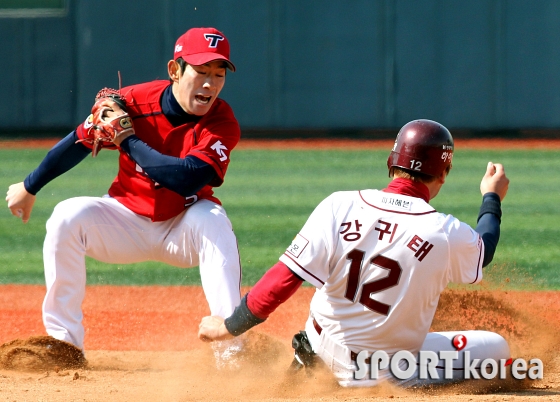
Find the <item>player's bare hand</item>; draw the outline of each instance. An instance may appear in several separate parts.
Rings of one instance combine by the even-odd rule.
[[[504,168],[502,164],[496,164],[489,162],[487,166],[487,169],[485,174],[481,181],[480,190],[483,195],[489,192],[497,193],[500,198],[500,201],[504,199],[507,193],[509,184],[509,180],[506,176]]]
[[[198,336],[201,341],[208,342],[216,341],[221,340],[232,339],[235,337],[230,334],[225,326],[224,319],[218,316],[207,316],[202,318],[199,328]]]
[[[30,218],[31,213],[33,206],[35,202],[36,196],[31,194],[26,190],[23,182],[10,185],[7,193],[6,200],[8,204],[8,207],[13,215],[22,219],[23,223],[27,223]]]

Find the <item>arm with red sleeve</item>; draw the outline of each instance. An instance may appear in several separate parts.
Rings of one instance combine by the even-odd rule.
[[[278,262],[270,269],[265,274],[245,296],[242,300],[231,316],[225,319],[224,323],[227,330],[232,335],[237,336],[245,332],[254,326],[265,321],[271,313],[275,311],[278,306],[290,298],[297,290],[303,282],[301,278],[295,274],[282,262]]]

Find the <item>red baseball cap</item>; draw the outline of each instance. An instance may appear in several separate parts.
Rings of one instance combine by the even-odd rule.
[[[221,32],[214,28],[192,28],[177,39],[174,52],[174,60],[181,57],[188,63],[192,65],[201,65],[216,60],[223,60],[227,65],[230,70],[235,71],[235,67],[229,59],[230,52],[230,48],[228,40]]]

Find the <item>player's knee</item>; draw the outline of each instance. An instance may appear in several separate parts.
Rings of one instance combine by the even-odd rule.
[[[200,208],[199,210],[191,211],[196,213],[196,216],[194,220],[194,226],[198,229],[197,231],[205,232],[210,231],[222,232],[226,230],[232,231],[232,226],[229,220],[221,207],[217,205],[211,208]]]
[[[87,202],[82,201],[78,198],[72,198],[60,202],[55,207],[50,217],[47,222],[47,232],[63,232],[67,233],[83,219],[84,211],[84,207]]]

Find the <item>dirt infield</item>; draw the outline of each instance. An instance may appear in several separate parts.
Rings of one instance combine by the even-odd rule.
[[[87,401],[210,401],[219,400],[360,401],[375,397],[377,401],[400,399],[418,401],[471,401],[475,400],[502,401],[560,401],[560,347],[557,340],[560,329],[560,292],[480,291],[472,292],[448,290],[443,294],[432,330],[477,329],[496,331],[509,341],[513,357],[540,358],[544,361],[545,375],[543,381],[491,383],[484,380],[472,387],[457,386],[437,391],[407,392],[386,387],[366,390],[346,390],[338,387],[326,372],[318,372],[310,378],[304,375],[290,379],[285,374],[291,360],[290,339],[302,328],[307,316],[312,288],[302,288],[265,323],[249,332],[247,341],[249,348],[248,356],[238,370],[221,372],[214,370],[211,349],[195,337],[200,318],[209,313],[200,287],[132,287],[90,286],[83,307],[86,332],[86,356],[90,363],[89,369],[48,372],[0,370],[0,399],[12,400]],[[44,333],[40,313],[44,287],[32,285],[5,285],[0,287],[1,317],[5,325],[0,328],[0,343]]]

